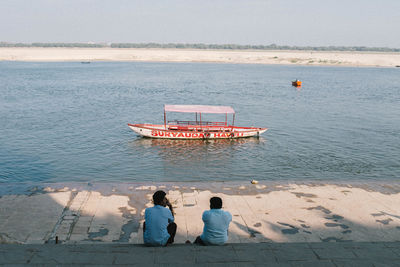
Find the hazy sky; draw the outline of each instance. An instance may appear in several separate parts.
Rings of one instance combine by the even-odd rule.
[[[281,45],[320,46],[334,45],[355,46],[379,46],[400,48],[400,0],[237,0],[57,0],[0,0],[0,41],[15,42],[139,42],[177,43],[258,44],[268,45],[273,43]]]

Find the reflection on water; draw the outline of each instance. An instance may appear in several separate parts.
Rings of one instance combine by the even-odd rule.
[[[262,137],[256,138],[256,137],[233,139],[191,140],[156,139],[150,138],[140,137],[129,143],[131,148],[135,151],[146,149],[156,153],[166,162],[173,165],[180,165],[183,163],[200,163],[208,161],[218,162],[222,163],[232,158],[235,153],[238,152],[250,149],[255,146],[265,143],[267,141]]]
[[[246,179],[250,174],[247,168],[242,167],[244,163],[248,167],[256,170],[260,168],[264,161],[258,155],[266,151],[267,140],[262,137],[257,138],[255,137],[235,139],[201,140],[179,140],[157,139],[138,137],[128,143],[128,149],[139,161],[132,162],[132,172],[141,177],[148,177],[152,180],[163,181],[223,181],[231,179],[236,180],[241,180]],[[155,175],[149,177],[149,173]]]
[[[259,144],[265,142],[265,140],[263,137],[255,138],[257,137],[249,138],[225,139],[210,139],[206,140],[196,139],[195,140],[187,139],[178,140],[174,139],[162,139],[152,138],[140,137],[131,142],[136,145],[140,145],[149,147],[160,146],[173,148],[180,147],[204,147],[205,145],[222,146],[234,146],[242,144]]]
[[[144,169],[147,176],[149,172],[158,173],[156,180],[180,181],[184,180],[189,181],[225,180],[232,179],[238,180],[245,179],[249,172],[241,166],[244,164],[249,167],[253,166],[255,170],[260,168],[256,165],[264,161],[260,158],[254,159],[259,154],[265,150],[266,139],[253,137],[249,138],[233,139],[205,140],[178,140],[158,139],[144,138],[140,137],[129,143],[129,147],[132,153],[144,153],[140,156],[147,161],[142,161],[141,168],[134,171],[140,174]]]

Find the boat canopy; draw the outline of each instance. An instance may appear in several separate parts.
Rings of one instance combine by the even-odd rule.
[[[235,112],[233,108],[229,106],[220,106],[200,105],[165,105],[164,107],[164,111],[174,112],[191,113],[215,113],[213,114],[222,113],[224,114],[229,113],[233,113],[234,114]]]

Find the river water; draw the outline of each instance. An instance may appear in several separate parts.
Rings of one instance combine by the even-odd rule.
[[[397,181],[400,177],[400,68],[368,68],[194,63],[170,63],[94,62],[87,64],[72,62],[54,63],[0,62],[0,183],[43,182],[116,182],[227,181],[257,180],[280,181]],[[235,124],[239,126],[253,126],[270,128],[259,138],[211,141],[182,141],[147,139],[138,136],[128,128],[127,123],[163,123],[163,104],[231,105],[236,111]],[[188,119],[186,114],[170,113],[168,119]],[[295,89],[290,82],[297,78],[303,80],[303,87]],[[226,119],[209,115],[208,119]]]

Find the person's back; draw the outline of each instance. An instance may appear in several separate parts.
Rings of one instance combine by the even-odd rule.
[[[222,201],[219,197],[214,197],[210,199],[210,210],[204,211],[202,217],[204,223],[203,234],[197,238],[195,242],[204,245],[222,245],[226,243],[228,239],[228,231],[229,225],[232,219],[232,215],[227,211],[222,210]]]
[[[165,245],[170,236],[168,233],[167,228],[168,225],[173,219],[172,215],[169,209],[159,205],[155,205],[154,207],[148,208],[145,211],[145,221],[146,225],[143,237],[146,244],[158,246],[156,245]]]
[[[228,232],[229,224],[233,218],[230,213],[221,209],[212,209],[204,212],[202,218],[204,225],[203,234],[199,237],[207,244],[221,245],[227,242],[228,238]]]
[[[143,237],[145,244],[151,246],[163,246],[168,244],[173,243],[176,230],[176,225],[177,224],[173,223],[174,219],[172,212],[172,206],[165,197],[165,192],[161,191],[157,191],[154,195],[153,198],[155,206],[145,210],[145,219]],[[166,208],[165,205],[168,205],[170,209]]]

